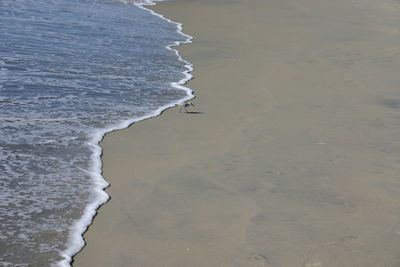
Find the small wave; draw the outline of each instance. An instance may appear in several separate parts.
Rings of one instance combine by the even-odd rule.
[[[0,265],[13,261],[13,266],[24,265],[37,265],[46,266],[52,263],[61,266],[70,266],[71,259],[84,245],[82,234],[91,223],[96,209],[109,198],[103,190],[108,184],[101,175],[101,150],[99,143],[106,133],[127,127],[132,123],[159,115],[166,109],[193,97],[192,91],[183,85],[191,78],[192,65],[182,59],[173,47],[183,42],[190,42],[192,37],[182,34],[182,25],[171,21],[147,9],[144,3],[151,4],[156,2],[138,2],[130,6],[102,1],[85,1],[78,5],[70,5],[69,0],[13,0],[0,6],[0,13],[8,25],[7,29],[0,37],[4,49],[0,50],[1,66],[6,73],[1,81],[0,114],[0,136],[0,219],[0,239],[6,243],[0,256]]]
[[[173,44],[166,46],[166,49],[173,51],[176,55],[179,61],[184,62],[186,70],[182,72],[184,74],[184,78],[176,82],[172,82],[170,85],[175,88],[182,90],[186,92],[186,96],[178,100],[162,106],[150,113],[141,117],[130,119],[118,124],[112,125],[105,129],[92,133],[90,140],[90,144],[92,149],[91,164],[91,169],[88,170],[94,182],[95,186],[93,190],[97,193],[97,198],[85,208],[84,214],[73,226],[70,232],[70,236],[67,247],[61,254],[65,258],[56,265],[63,267],[70,266],[73,256],[77,254],[84,247],[85,243],[83,235],[87,229],[92,223],[97,210],[108,201],[109,197],[105,192],[104,189],[109,186],[108,182],[102,176],[102,160],[101,162],[102,149],[99,144],[107,133],[118,130],[124,129],[137,122],[158,116],[165,110],[173,107],[193,98],[194,98],[193,91],[184,85],[194,77],[190,74],[194,69],[192,64],[182,58],[178,50],[172,48],[183,43],[191,43],[193,38],[192,36],[183,33],[183,27],[181,23],[175,22],[147,8],[146,5],[155,5],[159,0],[120,0],[118,1],[127,4],[133,4],[146,11],[175,25],[178,33],[187,39],[183,41],[175,41]]]

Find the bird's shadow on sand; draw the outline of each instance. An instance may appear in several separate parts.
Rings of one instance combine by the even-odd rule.
[[[193,115],[200,114],[205,114],[202,112],[184,112],[187,114],[195,114]]]

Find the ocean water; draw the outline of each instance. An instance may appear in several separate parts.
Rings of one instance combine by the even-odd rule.
[[[191,66],[180,57],[170,46],[190,41],[190,37],[181,33],[180,25],[167,20],[144,8],[140,4],[152,4],[148,2],[93,0],[14,0],[0,2],[0,238],[0,266],[68,266],[72,256],[80,250],[84,244],[81,235],[91,221],[97,207],[109,199],[102,189],[108,185],[101,175],[101,150],[98,144],[106,132],[126,127],[136,121],[158,115],[164,109],[191,98],[191,91],[181,85],[190,78]]]

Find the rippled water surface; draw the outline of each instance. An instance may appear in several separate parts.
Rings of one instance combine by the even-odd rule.
[[[95,143],[91,144],[93,136],[119,123],[144,116],[163,106],[187,96],[187,92],[171,86],[170,83],[184,79],[185,63],[179,60],[175,53],[165,47],[177,41],[185,41],[186,37],[177,32],[177,26],[134,5],[121,2],[93,0],[14,0],[0,2],[0,211],[0,266],[46,266],[61,260],[60,253],[66,249],[67,240],[71,237],[71,226],[84,214],[84,208],[98,197],[93,189],[95,181],[90,171]]]

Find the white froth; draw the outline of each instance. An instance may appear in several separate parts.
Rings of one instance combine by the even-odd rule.
[[[92,189],[96,192],[96,199],[89,205],[85,208],[84,215],[74,224],[70,230],[70,235],[66,249],[60,253],[64,259],[56,264],[62,267],[71,266],[72,257],[80,251],[84,247],[85,243],[83,236],[89,225],[91,225],[99,207],[109,200],[109,195],[103,190],[110,185],[102,176],[102,160],[101,162],[102,149],[99,144],[106,134],[110,132],[126,128],[136,122],[158,116],[165,110],[178,105],[186,101],[194,98],[193,92],[190,88],[183,86],[194,77],[190,74],[193,70],[193,65],[182,58],[177,50],[173,48],[183,43],[192,43],[193,37],[183,33],[183,29],[182,24],[173,21],[145,7],[147,5],[154,5],[156,1],[146,0],[139,1],[121,0],[121,2],[134,4],[142,9],[171,23],[176,25],[178,33],[185,37],[185,41],[179,42],[177,41],[171,45],[165,47],[167,49],[173,51],[179,60],[185,63],[186,70],[182,73],[186,76],[179,81],[171,83],[172,87],[185,91],[187,95],[181,99],[160,107],[151,113],[138,118],[127,120],[119,124],[113,125],[105,129],[92,133],[89,144],[92,148],[91,165],[90,175],[96,188]]]

